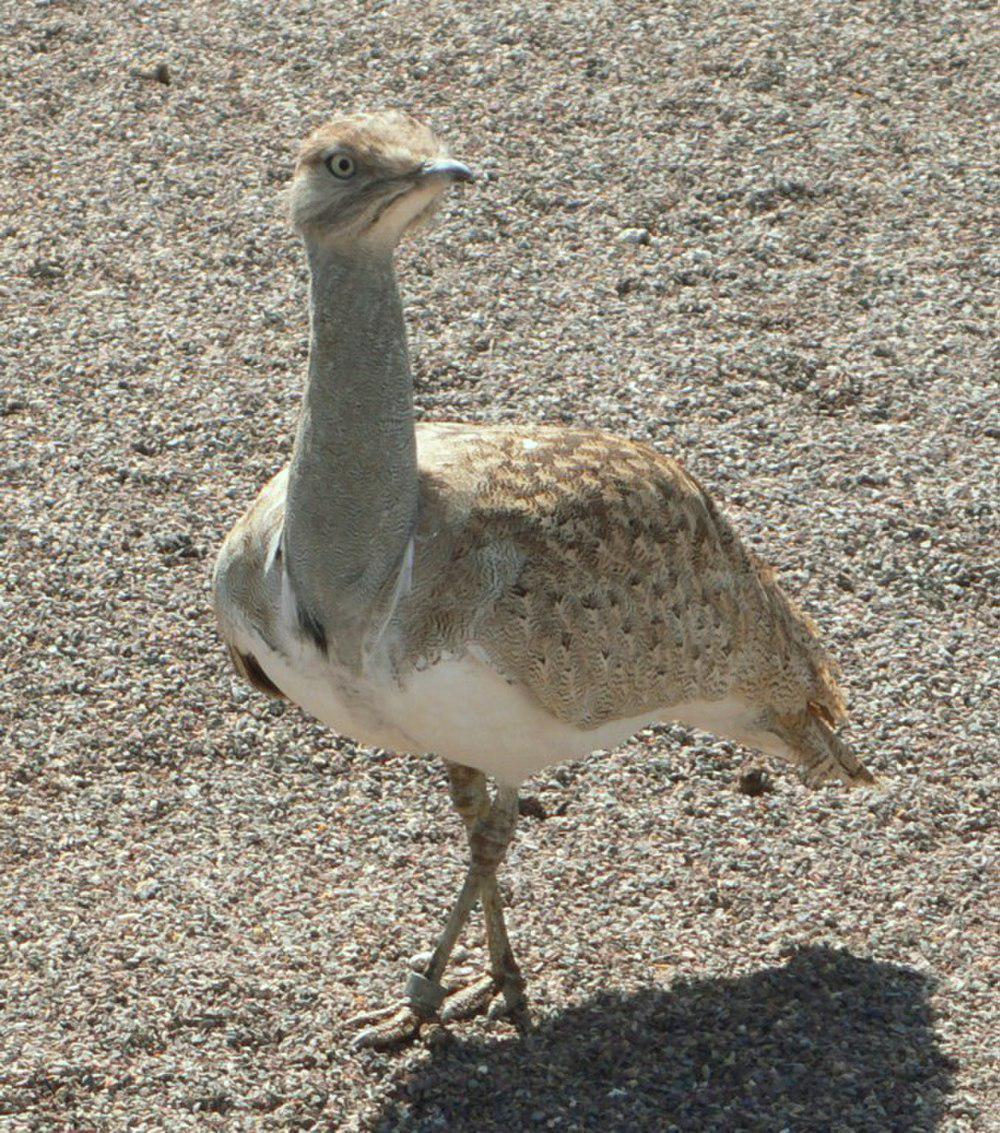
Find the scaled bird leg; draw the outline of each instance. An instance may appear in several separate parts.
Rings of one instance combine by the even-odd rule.
[[[468,836],[472,861],[454,906],[425,973],[411,972],[406,988],[407,1003],[383,1022],[377,1022],[356,1036],[355,1045],[381,1048],[393,1046],[414,1038],[423,1023],[436,1018],[447,993],[440,981],[458,937],[484,884],[490,882],[495,890],[495,872],[505,853],[517,818],[517,787],[499,786],[492,807],[475,818]],[[369,1021],[373,1015],[358,1017],[355,1022]]]
[[[441,1014],[445,1021],[464,1019],[488,1008],[498,992],[503,994],[508,1016],[521,1028],[527,1024],[527,1006],[524,994],[525,983],[513,955],[504,920],[502,901],[494,872],[481,883],[480,896],[483,907],[490,960],[490,973],[450,996]],[[471,838],[475,821],[490,809],[490,801],[484,774],[472,768],[447,763],[452,798]]]

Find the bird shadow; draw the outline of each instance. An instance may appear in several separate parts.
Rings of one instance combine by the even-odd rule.
[[[681,979],[668,989],[651,988],[628,995],[608,993],[544,1019],[527,1035],[502,1042],[458,1039],[435,1048],[429,1061],[399,1079],[375,1120],[374,1129],[460,1133],[537,1128],[608,1133],[731,1130],[787,1131],[838,1130],[918,1133],[938,1129],[955,1067],[938,1048],[929,1003],[932,981],[910,968],[869,960],[823,946],[798,950],[786,963],[734,978]]]

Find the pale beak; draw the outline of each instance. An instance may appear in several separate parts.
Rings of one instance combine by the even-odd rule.
[[[419,171],[421,177],[440,176],[446,177],[453,181],[474,182],[476,178],[472,171],[463,163],[450,159],[441,159],[424,162]]]

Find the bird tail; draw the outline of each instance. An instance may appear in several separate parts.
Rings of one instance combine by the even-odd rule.
[[[810,701],[806,709],[796,714],[771,715],[769,730],[776,734],[790,750],[789,754],[798,767],[804,782],[813,788],[828,780],[838,780],[851,787],[875,784],[876,780],[855,755],[852,749],[834,730],[832,717],[824,706]]]

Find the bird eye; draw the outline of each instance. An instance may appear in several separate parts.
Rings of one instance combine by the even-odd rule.
[[[354,160],[348,155],[344,153],[335,153],[326,159],[327,167],[332,175],[340,179],[346,180],[353,176],[356,170],[356,166]]]

